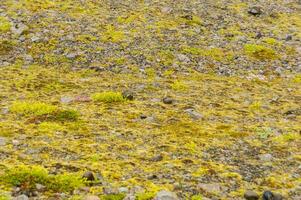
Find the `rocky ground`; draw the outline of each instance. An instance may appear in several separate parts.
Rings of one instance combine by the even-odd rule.
[[[1,0],[0,5],[0,200],[13,199],[17,200],[38,199],[128,200],[209,199],[286,199],[301,200],[301,38],[301,2],[296,0],[251,1],[231,0],[223,1],[177,0],[146,1],[44,0]]]

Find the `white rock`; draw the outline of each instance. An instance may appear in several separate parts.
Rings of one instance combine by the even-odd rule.
[[[266,162],[270,162],[273,158],[274,157],[270,154],[261,154],[263,155],[259,155],[259,159],[262,161]]]
[[[26,195],[22,194],[24,195],[20,195],[14,198],[13,200],[29,200],[29,199]]]

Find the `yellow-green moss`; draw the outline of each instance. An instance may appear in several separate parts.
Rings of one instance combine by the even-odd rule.
[[[156,193],[154,192],[146,192],[142,193],[138,193],[136,196],[136,200],[151,200],[155,197]]]
[[[19,186],[26,187],[22,189],[34,189],[36,186],[36,184],[41,184],[45,186],[48,190],[57,191],[70,192],[79,187],[84,186],[84,181],[79,175],[75,174],[67,174],[50,175],[46,169],[40,166],[34,166],[18,165],[20,166],[13,167],[8,169],[5,174],[1,176],[1,182],[4,184],[8,184],[14,186]]]
[[[7,18],[0,16],[0,33],[3,32],[1,33],[5,32],[4,33],[9,31],[11,27],[11,23],[9,22]]]
[[[102,41],[106,42],[110,42],[117,43],[123,41],[125,38],[124,32],[120,31],[121,30],[116,30],[115,26],[109,25],[106,27],[106,31],[103,33],[102,37]]]
[[[126,195],[122,193],[118,193],[120,194],[114,194],[104,195],[99,199],[104,200],[123,200],[124,199]]]
[[[253,44],[247,44],[244,46],[244,50],[246,54],[254,58],[261,60],[271,60],[279,58],[279,55],[272,49],[261,45]]]
[[[121,102],[126,101],[126,100],[120,92],[106,91],[108,92],[96,93],[91,96],[91,97],[94,101],[99,102],[111,103],[116,102]]]
[[[58,107],[53,105],[41,102],[24,102],[16,101],[18,102],[14,102],[11,107],[11,111],[19,114],[28,115],[33,115],[37,116],[50,114],[53,113],[58,110]]]
[[[178,91],[183,91],[188,89],[187,83],[186,85],[184,82],[178,81],[176,81],[174,82],[170,85],[173,90]]]

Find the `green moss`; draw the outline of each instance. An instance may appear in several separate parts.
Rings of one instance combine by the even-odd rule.
[[[123,200],[124,199],[126,195],[122,193],[118,193],[120,194],[113,194],[105,195],[101,197],[101,200]]]
[[[62,121],[75,121],[79,118],[80,114],[79,115],[78,111],[74,110],[60,110],[62,111],[58,111],[54,116],[55,120]]]
[[[191,200],[202,200],[202,198],[203,200],[202,195],[195,195],[191,197]]]
[[[246,54],[254,58],[261,60],[271,60],[279,58],[279,57],[276,52],[272,49],[261,45],[253,44],[247,44],[244,46],[244,50]]]
[[[2,16],[0,16],[0,34],[1,32],[3,33],[8,32],[10,29],[11,28],[11,24],[8,20],[8,19]]]
[[[53,191],[70,192],[79,187],[84,186],[84,180],[79,176],[75,174],[68,174],[50,175],[46,169],[40,166],[31,166],[21,165],[8,169],[5,174],[1,176],[2,183],[11,185],[12,186],[20,186],[24,189],[35,189],[36,184],[41,184],[45,186],[49,190]]]
[[[232,52],[228,52],[223,50],[219,48],[204,49],[193,47],[186,47],[188,46],[182,48],[182,50],[183,53],[189,54],[197,56],[201,56],[208,57],[214,60],[219,61],[228,60],[232,60],[234,56]]]
[[[150,200],[154,198],[156,194],[155,192],[143,192],[145,193],[140,193],[136,195],[136,200]]]
[[[18,101],[13,103],[10,109],[11,111],[19,114],[28,115],[40,116],[43,115],[48,115],[58,110],[57,106],[41,102],[20,102]]]
[[[184,82],[178,81],[176,81],[171,84],[171,88],[176,91],[183,91],[188,89],[188,87]]]
[[[3,54],[5,54],[13,49],[14,43],[11,41],[3,39],[0,39],[0,55]]]
[[[97,93],[93,94],[91,97],[94,101],[99,102],[111,103],[114,102],[121,102],[126,101],[126,100],[120,92],[116,92],[108,91],[107,92]]]
[[[103,33],[102,37],[102,41],[106,42],[110,42],[117,43],[123,41],[125,38],[125,36],[123,32],[121,31],[116,30],[114,26],[110,25],[109,24],[106,28],[106,32]]]

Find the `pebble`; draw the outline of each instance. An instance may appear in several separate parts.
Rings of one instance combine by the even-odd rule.
[[[118,189],[119,193],[128,193],[129,191],[127,187],[121,187]]]
[[[273,200],[283,200],[284,199],[282,195],[277,193],[273,193]]]
[[[62,102],[60,103],[68,104],[72,102],[73,100],[73,98],[68,96],[63,96],[65,97],[61,97],[60,101]]]
[[[175,193],[164,190],[163,190],[159,192],[158,192],[155,198],[153,199],[156,200],[177,200],[179,199]]]
[[[169,97],[164,97],[163,99],[163,103],[166,104],[172,104],[173,103],[173,99]]]
[[[123,98],[129,100],[134,100],[134,96],[133,92],[129,91],[123,91],[122,94]]]
[[[77,53],[70,53],[65,56],[69,59],[75,59],[77,57]]]
[[[259,198],[259,196],[256,192],[248,190],[248,191],[245,192],[244,197],[246,200],[258,200]]]
[[[88,181],[94,181],[95,179],[95,178],[92,172],[88,171],[84,173],[83,178],[84,178]]]
[[[251,7],[248,11],[248,13],[252,15],[257,16],[262,14],[262,10],[261,7],[255,6]]]
[[[260,160],[266,162],[270,162],[273,158],[274,157],[270,154],[261,154],[263,155],[259,155]]]
[[[36,187],[37,191],[42,192],[46,190],[46,186],[45,186],[41,184],[36,184]]]
[[[262,199],[265,200],[273,200],[273,193],[270,191],[265,191],[263,194]]]
[[[27,196],[23,194],[24,195],[20,195],[14,198],[13,200],[29,200],[28,196]]]
[[[17,35],[22,35],[24,32],[28,30],[28,26],[27,26],[22,23],[18,23],[20,24],[16,24],[16,25],[11,27],[11,29],[12,33],[13,33]]]
[[[7,139],[3,137],[0,137],[0,146],[5,146],[7,142]]]
[[[223,190],[222,189],[220,185],[216,183],[206,184],[200,183],[199,185],[198,183],[198,188],[203,191],[207,193],[219,193]]]
[[[203,115],[197,112],[193,109],[189,108],[191,109],[186,109],[185,112],[192,118],[196,120],[203,118]]]

